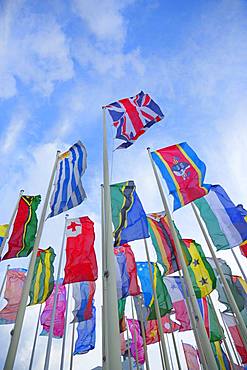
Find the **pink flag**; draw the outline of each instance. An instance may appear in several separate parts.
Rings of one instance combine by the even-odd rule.
[[[10,324],[15,323],[16,318],[20,303],[22,295],[22,291],[24,284],[26,276],[25,274],[27,270],[20,268],[12,269],[7,271],[6,286],[5,290],[4,297],[7,301],[7,305],[0,311],[0,325],[6,324]]]
[[[144,364],[145,361],[143,344],[143,340],[141,336],[140,331],[139,323],[137,320],[127,319],[128,324],[131,334],[132,338],[131,347],[130,345],[131,354],[134,359],[136,359],[136,346],[137,346],[138,363],[143,364]],[[136,345],[135,343],[135,336],[136,338]]]
[[[198,353],[196,349],[191,345],[186,343],[182,343],[185,356],[188,369],[189,370],[200,370],[200,367],[198,359]]]
[[[59,283],[57,299],[56,305],[56,309],[54,325],[53,332],[53,337],[58,338],[63,337],[64,329],[64,318],[66,307],[66,287],[62,284],[63,280],[61,279]],[[54,295],[56,286],[56,282],[52,293],[46,301],[45,303],[45,307],[41,315],[40,321],[43,326],[43,329],[40,335],[49,335],[53,305],[54,301]]]
[[[160,337],[158,329],[158,324],[157,320],[149,320],[147,321],[146,322],[146,326],[145,330],[146,334],[146,341],[147,345],[155,343],[160,341]],[[163,330],[163,333],[170,333],[180,329],[180,325],[175,322],[171,320],[168,319],[170,318],[166,315],[161,318]]]
[[[120,332],[120,338],[121,352],[122,356],[126,351],[126,344],[124,334],[124,332],[122,332],[121,334]]]

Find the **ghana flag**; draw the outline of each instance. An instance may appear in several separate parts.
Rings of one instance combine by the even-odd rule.
[[[18,208],[14,223],[13,230],[10,238],[8,244],[8,252],[4,255],[3,260],[18,257],[25,257],[29,255],[33,248],[36,234],[38,221],[37,218],[36,211],[41,201],[41,195],[31,196],[23,195],[20,199]]]
[[[205,256],[201,246],[192,239],[183,239],[183,240],[189,251],[192,258],[192,261],[188,268],[193,287],[197,298],[201,298],[208,295],[213,290],[216,288],[216,278],[213,269],[210,264],[207,260]]]
[[[52,292],[54,285],[54,260],[56,256],[52,247],[50,247],[44,250],[39,249],[37,254],[37,258],[35,264],[34,272],[30,290],[29,294],[30,298],[30,302],[29,305],[41,304],[41,303],[45,302]]]

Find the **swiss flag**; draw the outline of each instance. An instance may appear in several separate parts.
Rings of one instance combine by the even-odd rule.
[[[98,276],[98,270],[96,257],[94,249],[94,243],[95,237],[94,228],[94,224],[89,218],[88,216],[67,220],[66,233],[67,240],[66,249],[66,260],[65,271],[64,284],[65,284],[83,281],[93,281],[97,280]]]

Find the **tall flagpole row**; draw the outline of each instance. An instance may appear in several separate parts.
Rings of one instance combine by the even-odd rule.
[[[68,284],[67,298],[66,307],[65,321],[64,330],[63,340],[62,344],[62,348],[60,364],[60,370],[64,370],[64,364],[65,348],[67,332],[68,313],[68,312],[70,296],[70,284]]]
[[[45,220],[49,200],[51,192],[55,174],[59,157],[60,151],[57,151],[56,159],[54,165],[51,176],[46,195],[40,219],[37,234],[35,239],[33,251],[31,255],[28,272],[26,277],[24,286],[22,292],[22,296],[16,319],[13,333],[9,347],[4,367],[4,370],[12,370],[14,365],[15,360],[20,337],[25,314],[26,307],[33,276],[34,269],[38,250],[40,242]]]
[[[150,152],[150,148],[148,148],[148,152],[151,163],[157,183],[160,193],[170,228],[175,245],[180,264],[181,264],[185,283],[188,290],[188,293],[191,300],[192,307],[195,317],[198,333],[204,350],[207,363],[210,370],[217,370],[218,368],[206,331],[198,304],[188,270],[187,266],[185,262],[183,254],[177,234],[173,224],[172,218],[169,209],[166,199],[158,174],[157,170],[154,163]]]
[[[0,290],[0,298],[1,298],[4,287],[6,281],[7,275],[8,269],[9,271],[10,264],[8,264],[6,270],[2,284]]]

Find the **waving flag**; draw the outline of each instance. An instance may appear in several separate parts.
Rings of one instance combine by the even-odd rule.
[[[37,254],[32,281],[29,294],[30,298],[30,302],[29,305],[40,304],[46,301],[48,297],[49,297],[53,290],[54,284],[54,262],[56,254],[55,254],[53,249],[54,248],[50,247],[44,250],[39,249]]]
[[[33,248],[36,234],[37,230],[37,226],[38,222],[36,212],[37,209],[41,200],[41,195],[31,196],[23,195],[20,199],[17,212],[14,223],[13,229],[8,244],[8,252],[4,255],[3,260],[12,258],[21,257],[25,257],[29,255]]]
[[[183,348],[187,365],[188,370],[200,370],[200,367],[198,359],[198,351],[191,345],[186,343],[182,343]]]
[[[223,188],[219,185],[212,185],[209,193],[205,196],[199,199],[195,200],[195,204],[198,208],[207,228],[209,234],[217,250],[225,250],[239,245],[247,239],[247,223],[243,214],[247,213],[242,206],[235,206]]]
[[[221,346],[221,342],[220,341],[216,341],[212,343],[211,344],[212,348],[215,356],[218,367],[219,370],[231,370],[232,368],[230,364],[229,360],[222,348]],[[235,365],[234,368],[235,370]]]
[[[153,344],[160,341],[160,337],[158,328],[158,324],[157,320],[149,320],[147,323],[145,330],[146,337],[146,341],[147,345],[152,344]],[[168,315],[166,315],[161,318],[162,323],[163,333],[171,333],[180,329],[180,325],[169,319]]]
[[[138,358],[138,363],[143,364],[144,364],[145,360],[143,344],[143,339],[140,332],[140,328],[139,323],[137,320],[127,319],[127,322],[131,333],[132,341],[130,347],[131,354],[134,359]],[[136,347],[137,349],[137,355],[136,352]]]
[[[207,194],[210,188],[210,185],[204,184],[204,180],[206,171],[206,166],[197,156],[193,149],[185,142],[154,151],[151,154],[154,161],[158,167],[163,177],[167,184],[170,194],[172,194],[174,198],[174,211],[185,205]]]
[[[85,146],[79,140],[67,151],[61,154],[59,157],[53,194],[52,193],[50,204],[51,212],[48,217],[52,217],[57,215],[65,211],[75,207],[82,203],[86,196],[84,189],[82,185],[81,179],[87,167],[87,154]]]
[[[125,318],[124,313],[125,315],[126,298],[120,298],[122,299],[118,299],[118,309],[119,325],[120,333],[124,332],[126,329],[126,325]]]
[[[204,298],[198,299],[198,301],[199,307],[201,312],[204,323],[210,342],[216,342],[222,339],[223,337],[223,330],[218,321],[217,316],[213,307],[207,297],[202,297]]]
[[[27,270],[22,268],[16,268],[14,269],[10,269],[7,271],[6,286],[5,290],[4,297],[7,301],[7,305],[0,311],[0,325],[11,324],[15,323],[16,318],[19,307],[21,300],[22,294],[22,290],[25,282],[26,274]]]
[[[146,307],[145,304],[144,297],[143,293],[141,293],[137,296],[133,296],[134,300],[135,308],[137,316],[138,321],[140,322],[142,321],[144,325],[144,327],[146,327],[148,318],[150,311],[149,307]]]
[[[117,130],[116,134],[116,138],[124,141],[117,149],[127,148],[133,144],[142,134],[155,123],[160,121],[164,116],[159,106],[153,101],[149,95],[142,91],[134,97],[126,98],[122,99],[116,102],[110,104],[105,107],[108,111],[113,121],[113,125]]]
[[[7,230],[9,225],[7,224],[3,224],[5,225],[0,225],[0,247],[1,247],[3,240],[6,235]]]
[[[93,305],[92,316],[89,320],[79,322],[77,328],[78,337],[75,344],[75,349],[73,355],[80,354],[84,354],[95,348],[96,334],[96,309]]]
[[[75,301],[75,306],[73,312],[74,318],[72,322],[77,322],[89,320],[92,316],[93,315],[92,311],[93,305],[93,299],[96,287],[96,285],[94,281],[85,281],[81,282],[73,283],[72,287],[73,289],[73,294],[72,294]]]
[[[239,247],[240,247],[241,254],[245,257],[247,258],[247,239],[245,242],[241,243]]]
[[[66,260],[65,271],[64,284],[83,281],[93,281],[97,280],[98,276],[98,270],[94,246],[95,235],[94,230],[94,224],[86,215],[85,217],[76,218],[67,220],[66,231],[67,242],[66,247]]]
[[[136,192],[135,187],[134,181],[126,181],[126,182],[115,184],[110,186],[111,196],[112,220],[114,227],[115,246],[120,246],[130,241],[141,239],[149,237],[148,228],[147,218],[139,198]]]
[[[156,213],[148,214],[147,217],[150,235],[152,240],[152,243],[155,249],[157,256],[157,260],[163,267],[165,271],[165,275],[168,275],[182,269],[178,261],[175,244],[174,242],[165,212]],[[174,224],[178,237],[180,240],[180,244],[182,248],[183,254],[187,265],[189,265],[191,261],[191,257],[186,246],[184,244],[178,230]]]

